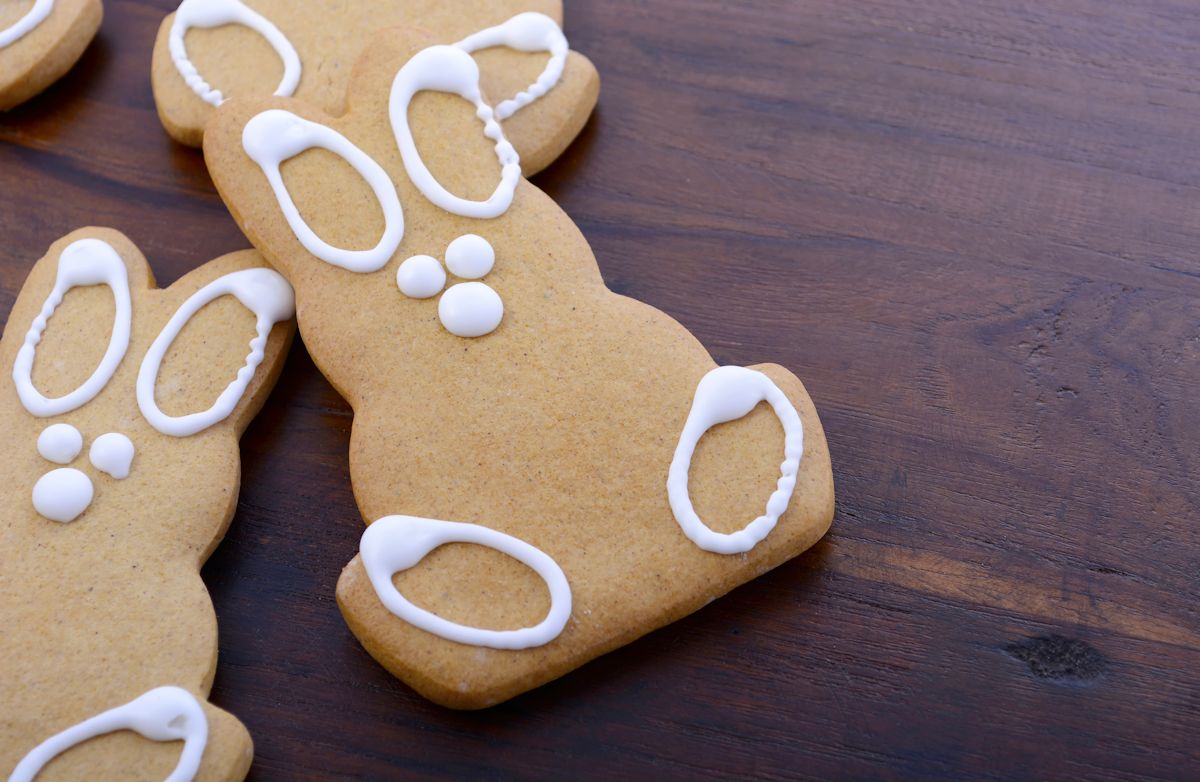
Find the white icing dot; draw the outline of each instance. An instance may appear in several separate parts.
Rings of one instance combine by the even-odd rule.
[[[32,494],[32,499],[35,509],[43,516],[51,520],[63,523],[72,522],[87,509],[93,499],[94,491],[92,483],[88,476],[78,470],[70,468],[60,468],[47,473],[35,484]]]
[[[431,256],[421,255],[409,258],[400,265],[397,274],[397,284],[403,295],[416,299],[428,299],[441,292],[445,285],[447,276],[439,261]]]
[[[439,317],[444,327],[454,335],[469,338],[480,337],[491,333],[499,326],[504,314],[504,306],[500,296],[491,288],[482,282],[471,282],[454,285],[443,295],[439,303]]]
[[[99,437],[93,442],[89,454],[90,461],[95,468],[119,480],[123,480],[128,477],[135,452],[135,448],[131,440],[125,435],[118,433],[108,433]]]
[[[446,250],[446,264],[452,273],[463,279],[480,279],[492,271],[495,261],[495,251],[487,240],[477,235],[469,234],[455,239]]]
[[[59,423],[50,426],[43,430],[37,441],[38,452],[44,458],[52,462],[60,464],[69,464],[79,455],[83,446],[83,438],[79,430],[69,424]]]

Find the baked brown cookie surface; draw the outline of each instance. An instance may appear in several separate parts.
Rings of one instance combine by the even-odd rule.
[[[101,0],[25,0],[0,5],[0,110],[11,109],[40,93],[60,78],[76,63],[99,29],[103,15]]]
[[[299,99],[233,99],[223,106],[205,134],[205,157],[221,195],[252,242],[296,287],[300,330],[316,364],[355,409],[350,462],[356,500],[370,527],[337,586],[339,604],[352,631],[381,664],[433,701],[457,708],[483,708],[528,690],[688,613],[806,550],[828,530],[834,509],[830,457],[816,409],[798,378],[778,365],[718,369],[701,343],[665,313],[607,290],[587,242],[573,221],[525,178],[487,100],[471,57],[406,30],[377,35],[352,76],[348,113],[338,119]],[[550,89],[542,98],[552,134],[571,124],[573,94]]]
[[[32,270],[6,323],[0,353],[5,378],[0,393],[0,424],[8,439],[0,498],[0,658],[5,664],[0,686],[0,773],[13,780],[166,779],[239,780],[247,774],[252,759],[252,740],[237,719],[207,703],[218,657],[216,615],[198,571],[224,535],[237,505],[240,471],[238,438],[262,405],[278,375],[294,330],[291,288],[250,249],[207,263],[166,289],[157,289],[145,258],[127,238],[113,230],[86,227],[56,242]]]

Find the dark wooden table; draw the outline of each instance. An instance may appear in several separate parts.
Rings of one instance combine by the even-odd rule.
[[[827,426],[840,501],[832,534],[812,552],[694,615],[533,693],[485,713],[455,714],[426,703],[380,669],[348,634],[333,599],[335,581],[361,534],[346,467],[351,414],[297,344],[274,399],[245,437],[242,503],[229,536],[204,571],[221,623],[220,667],[213,700],[245,721],[256,741],[255,780],[500,778],[505,779],[927,778],[942,779],[1200,779],[1200,158],[1200,10],[1192,0],[583,0],[567,4],[571,42],[594,59],[605,80],[599,112],[574,148],[538,181],[582,225],[611,288],[661,307],[692,329],[722,363],[781,362],[805,379]],[[0,122],[0,312],[7,312],[31,264],[58,237],[86,223],[119,227],[142,246],[164,285],[205,259],[245,246],[194,151],[172,145],[156,121],[148,77],[153,33],[173,0],[109,0],[102,35],[67,80]]]

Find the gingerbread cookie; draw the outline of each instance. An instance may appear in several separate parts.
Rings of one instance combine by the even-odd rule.
[[[829,453],[816,410],[797,377],[779,366],[718,367],[697,339],[664,313],[606,289],[587,242],[568,216],[522,176],[517,157],[480,86],[479,69],[467,53],[403,30],[376,37],[353,73],[349,114],[337,119],[298,99],[231,99],[205,132],[205,156],[219,191],[247,236],[296,288],[300,329],[315,363],[355,409],[350,461],[356,499],[369,527],[336,592],[348,626],[378,661],[425,696],[448,707],[480,709],[537,686],[702,606],[807,549],[827,531],[834,508]]]
[[[11,109],[38,94],[59,79],[76,63],[99,29],[102,18],[101,0],[31,0],[26,2],[0,4],[0,111]]]
[[[0,655],[5,670],[0,683],[0,772],[14,782],[60,779],[241,780],[252,759],[252,740],[238,720],[204,701],[213,682],[217,650],[216,619],[198,570],[223,536],[236,507],[240,472],[238,438],[262,405],[282,366],[294,329],[292,288],[253,251],[241,251],[209,262],[168,288],[158,291],[144,257],[123,234],[89,227],[56,242],[34,267],[9,316],[0,349],[7,380],[0,394],[0,423],[9,443],[0,501],[7,510],[0,528]]]
[[[294,96],[332,115],[344,113],[351,67],[375,32],[392,27],[419,28],[441,43],[454,43],[477,56],[483,65],[483,85],[490,94],[513,97],[496,108],[501,122],[555,86],[555,98],[543,100],[506,124],[506,133],[520,153],[528,176],[554,160],[584,125],[596,102],[600,83],[595,69],[584,56],[571,51],[560,28],[563,13],[561,0],[346,0],[336,3],[298,3],[288,0],[185,0],[160,28],[153,59],[153,86],[160,117],[171,136],[185,145],[200,146],[205,125],[217,107],[230,96]]]

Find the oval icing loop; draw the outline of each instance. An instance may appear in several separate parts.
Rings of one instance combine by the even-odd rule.
[[[364,566],[379,599],[392,614],[427,632],[457,643],[506,650],[521,650],[545,645],[561,634],[572,613],[572,596],[565,574],[552,558],[532,545],[501,532],[477,525],[406,516],[391,516],[379,520],[369,526],[362,537],[360,551]],[[514,630],[496,631],[467,626],[446,620],[408,601],[396,588],[392,580],[394,574],[414,567],[436,548],[449,543],[467,543],[485,546],[510,556],[535,571],[545,582],[550,592],[551,606],[546,618],[535,626]]]
[[[547,52],[552,56],[543,71],[535,82],[512,98],[502,102],[496,107],[495,115],[498,120],[505,120],[543,96],[561,80],[569,51],[569,44],[559,25],[551,17],[535,12],[526,12],[513,17],[502,24],[477,32],[454,45],[469,53],[493,47],[501,46],[523,52]]]
[[[165,782],[191,782],[197,776],[208,738],[208,722],[199,701],[190,693],[178,687],[161,687],[150,691],[129,703],[102,713],[76,725],[46,740],[22,759],[9,778],[9,782],[32,782],[49,762],[72,748],[96,737],[128,729],[154,742],[184,741],[184,745],[179,761]]]
[[[672,461],[667,484],[669,501],[675,518],[686,536],[702,549],[719,554],[735,554],[750,551],[772,531],[787,508],[794,490],[803,450],[803,424],[792,403],[773,381],[763,373],[739,367],[727,366],[712,370],[699,383],[690,412]],[[691,501],[689,491],[689,473],[695,449],[703,435],[716,425],[739,419],[747,415],[763,400],[771,405],[785,432],[785,457],[776,489],[769,498],[765,512],[740,531],[726,534],[713,531],[697,515]]]
[[[155,429],[166,435],[180,437],[193,435],[222,421],[232,413],[240,401],[264,356],[270,332],[275,324],[290,319],[294,313],[294,295],[291,287],[281,275],[271,269],[255,268],[231,273],[217,279],[190,296],[172,317],[150,347],[141,365],[136,384],[136,395],[142,414]],[[233,295],[256,316],[256,335],[251,341],[245,364],[209,409],[201,412],[175,417],[162,412],[155,399],[155,389],[162,359],[185,325],[206,305],[224,295]]]
[[[32,8],[23,16],[10,26],[0,31],[0,49],[7,47],[19,40],[41,24],[53,10],[55,0],[36,0]]]
[[[339,133],[324,125],[304,119],[285,110],[273,109],[258,114],[247,123],[243,131],[243,146],[248,156],[258,164],[271,186],[279,206],[294,234],[308,252],[328,263],[353,272],[364,273],[376,271],[386,265],[401,243],[405,230],[402,206],[394,185],[385,170],[365,152]],[[337,155],[358,172],[372,189],[383,212],[386,228],[377,245],[373,249],[356,251],[333,247],[321,239],[304,220],[283,181],[280,167],[283,162],[313,148],[322,148]]]
[[[169,49],[174,65],[187,85],[197,96],[214,107],[220,106],[225,99],[221,91],[214,88],[203,78],[188,56],[185,41],[187,31],[192,28],[211,28],[234,24],[245,26],[265,38],[283,62],[284,74],[274,94],[281,97],[293,95],[298,85],[302,71],[300,58],[291,42],[273,23],[238,0],[184,0],[176,11],[169,37]]]
[[[470,218],[487,219],[498,217],[507,211],[513,200],[516,187],[522,177],[518,153],[505,137],[493,109],[484,102],[480,91],[478,66],[468,52],[453,46],[433,46],[419,52],[400,69],[392,85],[389,106],[390,119],[404,165],[411,181],[431,203],[449,212]],[[443,92],[458,95],[476,106],[476,115],[484,124],[484,135],[495,142],[495,151],[501,166],[501,180],[493,194],[485,201],[472,201],[455,196],[446,190],[426,166],[417,148],[408,118],[409,108],[415,95],[423,91]]]
[[[124,262],[114,248],[99,239],[83,239],[68,246],[60,256],[55,285],[27,334],[14,363],[13,378],[19,398],[28,412],[37,417],[50,417],[73,411],[96,397],[108,383],[119,366],[128,348],[130,337],[132,311],[127,272]],[[31,377],[36,351],[50,319],[70,289],[79,286],[87,287],[99,284],[107,285],[112,291],[115,305],[115,316],[109,344],[99,365],[85,382],[69,394],[52,400],[44,396],[34,387]]]

